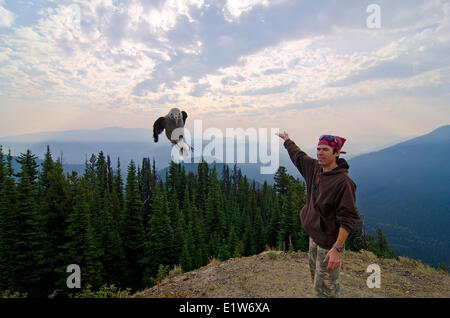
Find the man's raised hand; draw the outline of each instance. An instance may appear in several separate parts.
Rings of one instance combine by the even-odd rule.
[[[284,130],[283,133],[276,133],[277,137],[278,136],[285,141],[288,139],[289,139],[289,136],[288,135]]]

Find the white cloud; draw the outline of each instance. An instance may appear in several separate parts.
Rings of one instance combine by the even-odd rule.
[[[12,32],[2,33],[0,39],[0,94],[14,101],[22,101],[22,109],[26,108],[24,100],[37,99],[41,104],[68,105],[73,114],[79,106],[86,115],[91,110],[97,113],[106,112],[119,123],[124,114],[146,113],[150,117],[169,106],[189,109],[193,117],[206,118],[219,125],[236,125],[236,116],[240,116],[243,125],[273,125],[282,121],[309,121],[322,113],[324,125],[330,118],[337,118],[334,107],[342,108],[342,104],[351,103],[354,108],[345,112],[350,121],[358,121],[374,130],[377,125],[387,128],[386,133],[406,134],[405,130],[395,130],[390,119],[383,123],[382,113],[372,112],[373,125],[362,119],[364,110],[357,111],[356,100],[370,99],[374,110],[379,99],[387,100],[392,96],[405,103],[399,96],[441,87],[448,82],[450,37],[449,22],[450,11],[448,1],[423,2],[421,9],[427,13],[423,18],[408,5],[403,16],[393,19],[395,11],[382,2],[383,27],[379,31],[365,28],[365,7],[360,10],[361,23],[329,26],[336,22],[330,15],[328,5],[311,4],[316,13],[324,12],[318,32],[310,32],[311,24],[304,31],[303,24],[291,24],[280,21],[263,35],[277,32],[275,37],[268,42],[264,36],[253,41],[260,33],[246,34],[248,24],[275,12],[278,18],[297,3],[291,1],[286,8],[278,1],[258,0],[224,1],[216,6],[210,2],[199,0],[138,1],[130,0],[126,6],[114,0],[74,1],[69,2],[80,7],[80,29],[68,24],[68,6],[56,1],[56,8],[38,8],[38,24],[28,26],[12,25]],[[409,66],[386,72],[386,68],[397,63]],[[425,97],[415,105],[415,114],[427,103]],[[141,83],[148,84],[139,95],[134,92]],[[349,19],[359,8],[351,7],[346,14]],[[286,32],[287,25],[295,25],[299,29]],[[299,125],[291,124],[291,132]]]
[[[30,27],[20,27],[22,28],[15,29],[15,34],[17,37],[17,39],[28,41],[36,41],[40,40],[40,36]]]
[[[225,18],[228,22],[233,22],[237,20],[243,13],[250,11],[257,5],[266,6],[270,4],[270,0],[227,0],[227,1],[223,9],[223,13]]]
[[[223,8],[222,7],[222,12],[226,21],[230,22],[230,23],[238,21],[242,14],[248,13],[256,7],[259,6],[263,7],[267,7],[271,5],[277,5],[281,3],[285,2],[285,0],[227,0],[227,1]]]
[[[128,8],[128,13],[130,17],[129,26],[135,30],[140,22],[146,22],[149,26],[149,31],[158,34],[167,32],[175,28],[178,20],[180,17],[185,16],[192,24],[194,21],[190,14],[191,7],[192,8],[200,9],[204,4],[204,0],[167,0],[160,8],[151,8],[150,10],[146,11],[142,3],[139,1],[133,0]]]
[[[0,27],[11,27],[13,24],[15,19],[15,15],[11,12],[6,9],[2,6],[0,6]]]

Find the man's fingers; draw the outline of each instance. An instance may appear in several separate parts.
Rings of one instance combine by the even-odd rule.
[[[331,261],[328,263],[327,270],[336,270],[334,269],[338,268],[339,264],[339,262],[331,262]]]
[[[338,262],[334,257],[330,257],[331,249],[326,255],[323,261],[323,263],[325,263],[329,260],[327,267],[327,270],[331,270],[330,271],[335,269],[339,266],[340,262],[340,259]]]
[[[275,133],[275,134],[280,137],[286,137],[287,135],[288,134],[284,131],[285,132]]]
[[[327,270],[333,270],[334,269],[333,266],[334,268],[334,263],[330,262],[329,261],[327,268]]]

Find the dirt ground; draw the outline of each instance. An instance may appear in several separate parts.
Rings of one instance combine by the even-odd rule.
[[[308,253],[287,253],[276,251],[268,251],[254,256],[230,259],[224,262],[212,262],[208,265],[194,271],[181,274],[170,279],[164,279],[160,284],[141,292],[135,294],[134,297],[224,298],[314,298],[308,262]],[[361,253],[347,251],[343,252],[343,265],[340,277],[341,292],[339,296],[343,298],[406,298],[415,297],[419,298],[438,297],[449,298],[450,277],[448,273],[435,270],[416,262],[406,259],[400,261],[379,259],[369,252],[364,251]],[[369,288],[367,282],[373,271],[367,272],[367,267],[372,264],[377,264],[380,269],[380,288]]]

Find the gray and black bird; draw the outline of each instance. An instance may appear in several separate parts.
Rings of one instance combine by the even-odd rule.
[[[167,115],[163,117],[159,117],[154,123],[153,128],[153,133],[154,141],[158,143],[158,136],[165,130],[166,137],[175,145],[180,149],[180,153],[183,157],[184,153],[184,143],[190,150],[194,149],[192,147],[186,144],[184,136],[184,128],[186,121],[187,117],[187,113],[177,108],[172,108]]]

